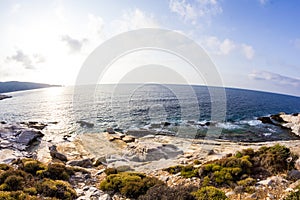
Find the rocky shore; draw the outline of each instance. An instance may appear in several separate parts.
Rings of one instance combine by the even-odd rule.
[[[119,172],[130,171],[140,172],[163,182],[169,188],[175,188],[181,186],[195,187],[204,184],[199,170],[208,163],[225,158],[236,153],[250,148],[257,152],[262,147],[271,147],[279,143],[290,149],[296,156],[300,156],[300,140],[252,143],[242,142],[232,142],[218,139],[214,140],[192,139],[161,135],[148,134],[129,131],[125,133],[116,132],[113,128],[108,128],[106,132],[100,133],[90,133],[82,134],[70,139],[53,140],[48,138],[45,129],[49,124],[36,122],[27,122],[11,124],[0,122],[0,163],[10,164],[23,162],[24,167],[27,161],[17,161],[21,159],[28,158],[40,161],[47,167],[43,167],[46,173],[56,163],[60,163],[60,170],[67,170],[69,174],[67,181],[74,190],[69,199],[99,199],[104,200],[115,199],[131,199],[118,192],[111,193],[98,186],[110,176],[106,169],[114,169]],[[262,176],[256,178],[253,191],[244,192],[243,199],[280,199],[276,197],[280,186],[282,196],[286,196],[292,191],[296,190],[300,182],[300,160],[293,160],[295,167],[284,172],[271,174],[267,177]],[[259,118],[263,123],[271,123],[291,130],[295,134],[299,136],[300,114],[287,115],[281,112],[280,114]],[[188,166],[198,173],[194,176],[183,176],[178,173],[173,174],[165,170],[173,166]],[[241,197],[241,193],[238,188],[220,187],[229,199],[237,199]],[[265,191],[264,196],[257,191]],[[0,168],[0,177],[2,172]]]
[[[264,123],[275,125],[281,127],[281,128],[290,129],[292,133],[293,133],[298,136],[300,136],[300,114],[298,113],[290,114],[281,113],[277,114],[258,118],[260,120]]]

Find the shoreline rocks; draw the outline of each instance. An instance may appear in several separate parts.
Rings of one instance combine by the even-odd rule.
[[[261,121],[262,121],[262,123],[270,124],[281,127],[282,128],[291,130],[291,132],[298,136],[300,136],[300,113],[288,114],[283,113],[279,113],[277,114],[268,116],[260,117],[256,118]]]
[[[0,94],[0,100],[3,100],[8,98],[12,98],[12,96],[4,95]]]

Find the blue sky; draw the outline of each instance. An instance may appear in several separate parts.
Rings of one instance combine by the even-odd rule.
[[[178,31],[195,41],[203,47],[216,66],[223,80],[225,86],[276,92],[300,96],[300,20],[300,1],[270,0],[167,0],[141,1],[117,0],[107,1],[73,1],[69,0],[31,1],[2,0],[0,8],[1,45],[0,54],[0,81],[16,80],[42,82],[57,84],[73,85],[82,64],[89,54],[98,46],[111,37],[126,31],[142,28],[162,28]],[[134,56],[130,56],[122,61],[124,66],[130,66]],[[114,80],[113,71],[107,78]],[[159,59],[165,59],[161,55]]]

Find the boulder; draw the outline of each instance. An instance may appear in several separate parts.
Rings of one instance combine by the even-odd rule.
[[[51,145],[53,146],[49,147],[50,153],[50,157],[51,155],[52,159],[57,159],[64,162],[68,161],[67,157],[63,154],[58,152],[55,145]]]
[[[77,160],[75,160],[67,162],[67,165],[73,166],[77,166],[85,168],[91,168],[93,165],[92,160],[88,158],[87,159]]]
[[[106,129],[106,132],[110,134],[114,134],[115,132],[113,128],[110,127]]]
[[[77,121],[76,123],[80,124],[81,127],[92,128],[94,127],[94,124],[92,123],[81,120]]]
[[[39,131],[29,130],[25,130],[21,131],[21,132],[16,139],[16,142],[27,146],[31,144],[39,138],[44,136],[44,134]]]
[[[260,120],[262,123],[267,124],[271,124],[275,125],[271,118],[269,117],[258,117],[257,120]]]

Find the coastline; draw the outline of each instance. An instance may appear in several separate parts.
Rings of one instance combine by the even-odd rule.
[[[58,139],[53,136],[49,136],[46,127],[51,124],[45,124],[37,122],[25,122],[14,124],[8,124],[3,121],[0,125],[0,163],[4,163],[9,164],[25,158],[35,159],[47,165],[52,165],[56,163],[60,163],[66,167],[75,167],[85,172],[77,172],[71,176],[70,181],[71,185],[76,192],[78,199],[89,199],[93,196],[99,198],[116,199],[123,199],[122,195],[118,194],[113,194],[104,192],[98,188],[98,184],[106,179],[105,169],[113,168],[118,170],[139,172],[163,181],[170,187],[176,187],[181,184],[186,185],[200,185],[201,179],[196,177],[190,178],[186,178],[182,177],[178,174],[169,174],[164,170],[174,166],[193,166],[196,170],[207,163],[226,158],[226,157],[250,148],[256,151],[263,147],[271,147],[277,144],[283,145],[299,156],[300,156],[300,137],[299,140],[255,142],[236,142],[217,139],[213,140],[209,139],[193,139],[162,135],[144,135],[140,137],[118,132],[108,127],[106,132],[78,134],[72,137]],[[298,119],[299,114],[288,115],[282,114],[268,116],[273,122],[280,121],[279,126],[286,126],[293,131],[293,127],[297,127],[300,123]],[[279,185],[285,190],[281,193],[286,195],[295,188],[296,181],[286,180],[287,174],[257,179],[257,183],[262,182],[258,188],[269,186],[262,184],[275,179],[287,181],[285,185]],[[233,190],[226,188],[221,188],[224,193],[232,199],[238,198],[238,194]],[[297,173],[300,168],[300,159],[296,161]],[[274,193],[276,189],[269,191],[270,195]],[[299,184],[300,182],[300,170],[299,172]],[[294,126],[290,125],[294,122]]]

